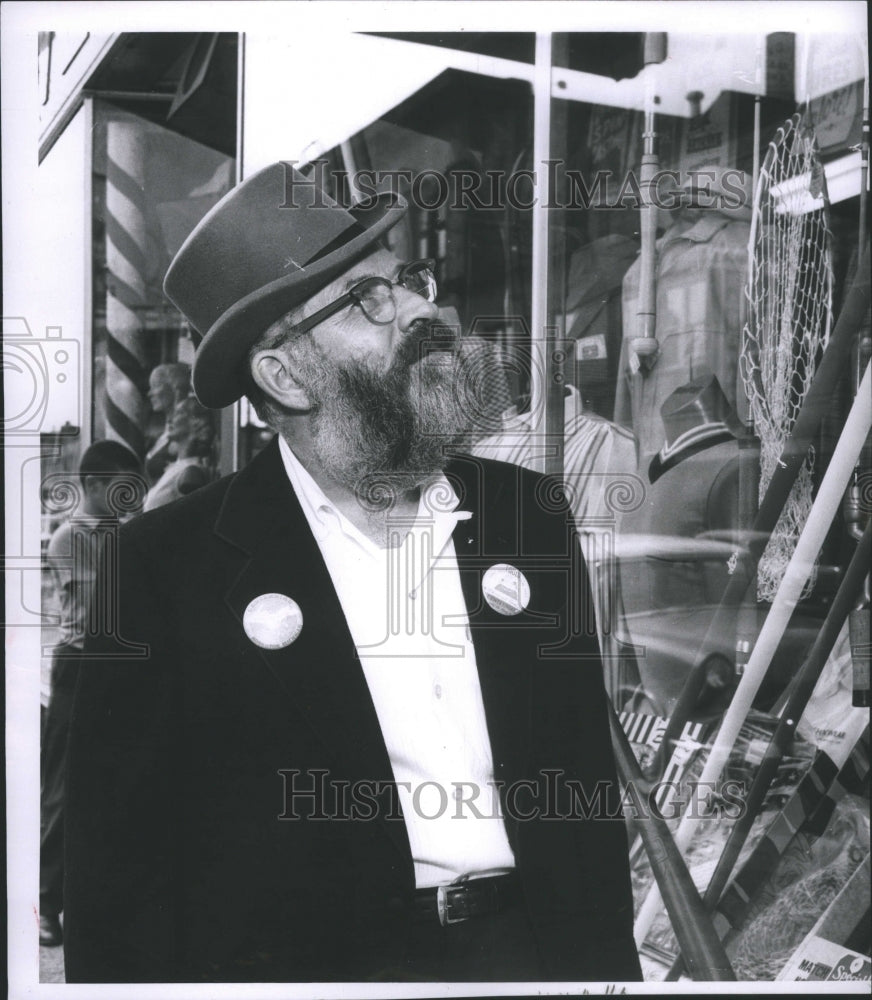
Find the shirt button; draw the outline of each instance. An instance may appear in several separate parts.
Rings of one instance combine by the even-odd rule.
[[[441,685],[437,683],[434,687],[434,693],[437,699],[441,699],[442,695],[442,689]]]
[[[417,598],[417,590],[412,589],[408,594],[409,598],[413,600]]]

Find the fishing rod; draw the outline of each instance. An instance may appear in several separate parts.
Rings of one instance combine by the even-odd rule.
[[[784,754],[794,739],[795,731],[851,610],[864,584],[872,551],[872,521],[870,521],[861,538],[824,622],[800,670],[792,679],[788,687],[787,698],[777,726],[746,797],[743,812],[732,828],[703,898],[703,905],[709,914],[715,909],[767,794]],[[667,979],[679,976],[685,960],[680,954]]]
[[[750,709],[809,575],[839,506],[859,453],[872,426],[872,364],[867,369],[851,410],[793,554],[789,562],[748,664],[720,726],[696,787],[700,789],[713,788],[721,776],[741,727]],[[652,887],[636,918],[635,932],[637,943],[643,941],[661,903],[656,888]],[[681,849],[688,847],[699,812],[691,806],[682,818],[675,836],[676,845]]]
[[[651,809],[646,800],[640,804],[641,817],[636,824],[679,945],[692,978],[697,981],[735,981],[735,976],[721,941],[665,820]],[[631,794],[649,788],[613,706],[609,703],[609,718],[613,750],[621,782]]]
[[[754,572],[823,418],[830,408],[833,394],[849,360],[856,332],[862,324],[870,302],[870,259],[867,245],[814,379],[803,403],[757,512],[743,558],[738,558],[718,606],[677,699],[663,735],[658,761],[661,770],[683,728],[695,709],[706,678],[705,663],[709,655],[718,649],[718,637],[724,634],[737,607],[743,599]]]

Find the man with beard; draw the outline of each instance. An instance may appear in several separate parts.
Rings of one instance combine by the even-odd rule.
[[[278,435],[244,470],[138,519],[120,534],[117,615],[87,651],[77,694],[69,752],[66,968],[68,982],[512,981],[638,980],[627,857],[595,632],[578,624],[592,620],[586,577],[567,508],[548,480],[521,469],[450,453],[471,418],[457,400],[466,375],[459,344],[439,329],[431,262],[399,260],[379,244],[404,207],[386,195],[346,212],[287,164],[281,162],[245,180],[208,214],[179,250],[164,287],[200,335],[192,376],[199,401],[217,409],[246,395]]]

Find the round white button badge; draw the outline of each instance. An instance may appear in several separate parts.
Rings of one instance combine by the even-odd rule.
[[[303,623],[302,611],[296,601],[285,595],[277,593],[266,593],[255,598],[248,604],[243,617],[243,626],[247,636],[254,643],[262,648],[274,650],[288,646],[299,636]]]
[[[490,567],[485,573],[482,579],[482,590],[485,600],[492,609],[503,615],[510,616],[518,614],[528,606],[531,594],[529,583],[522,572],[509,564],[500,563]]]

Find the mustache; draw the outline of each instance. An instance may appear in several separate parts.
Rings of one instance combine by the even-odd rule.
[[[458,354],[460,339],[455,329],[435,321],[421,318],[414,321],[409,327],[406,337],[398,349],[391,367],[408,368],[417,363],[425,361],[429,355],[447,353]]]

